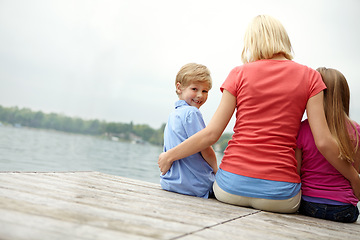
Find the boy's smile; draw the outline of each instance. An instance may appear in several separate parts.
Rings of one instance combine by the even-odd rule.
[[[209,86],[209,84],[205,82],[195,82],[197,83],[192,83],[188,86],[184,87],[183,88],[179,82],[177,85],[177,89],[179,94],[179,98],[180,100],[184,100],[191,106],[193,106],[199,109],[206,101],[208,96]]]

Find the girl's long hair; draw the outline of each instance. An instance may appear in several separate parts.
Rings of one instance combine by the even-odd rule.
[[[358,150],[359,144],[359,133],[358,133],[355,125],[349,117],[350,91],[346,79],[342,73],[334,69],[322,67],[317,69],[317,70],[321,75],[324,82],[327,88],[324,92],[324,108],[327,122],[331,133],[335,138],[338,144],[340,152],[340,158],[344,159],[352,163]]]

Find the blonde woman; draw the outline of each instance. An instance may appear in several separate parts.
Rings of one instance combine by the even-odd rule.
[[[245,33],[244,46],[242,57],[244,64],[233,69],[221,87],[222,99],[215,113],[207,127],[182,143],[159,156],[158,164],[161,172],[165,174],[173,162],[200,151],[215,143],[219,139],[236,109],[236,118],[233,137],[229,142],[218,170],[213,188],[215,196],[218,200],[227,203],[280,213],[293,213],[298,210],[301,198],[300,183],[300,177],[297,172],[297,162],[295,158],[296,138],[305,108],[318,150],[345,176],[351,181],[357,196],[360,196],[360,180],[359,176],[353,167],[345,162],[338,159],[339,152],[336,141],[332,137],[327,125],[323,108],[323,90],[326,88],[319,73],[312,69],[292,61],[292,47],[286,31],[278,20],[269,16],[261,15],[254,18]]]
[[[308,216],[340,222],[354,222],[357,220],[359,213],[357,206],[359,200],[355,195],[348,180],[327,161],[324,157],[317,149],[310,129],[308,120],[304,120],[301,124],[297,140],[296,157],[298,161],[298,169],[300,170],[302,182],[302,200],[299,212]],[[352,164],[358,173],[360,170],[360,164],[359,141],[360,126],[349,118],[349,113],[350,91],[346,79],[342,73],[334,69],[320,68],[318,69],[327,88],[324,92],[324,108],[327,121],[330,130],[337,140],[340,151],[340,155],[343,161],[347,161]]]

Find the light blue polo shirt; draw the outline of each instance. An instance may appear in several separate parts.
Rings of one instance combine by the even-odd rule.
[[[190,156],[173,162],[173,163],[169,171],[164,175],[160,175],[160,183],[163,189],[170,191],[199,197],[208,198],[210,190],[212,192],[212,186],[215,179],[215,175],[212,169],[199,152]],[[185,100],[180,100],[175,103],[175,109],[169,116],[167,124],[164,131],[164,150],[165,152],[170,149],[175,147],[188,138],[199,131],[206,127],[201,113],[198,108],[188,105]]]

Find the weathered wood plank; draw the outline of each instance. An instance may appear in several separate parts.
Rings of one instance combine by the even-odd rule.
[[[339,223],[293,214],[278,214],[266,212],[259,212],[259,213],[236,219],[225,224],[218,225],[192,234],[188,234],[180,239],[193,240],[199,239],[203,240],[208,239],[259,239],[260,237],[263,239],[312,239],[316,240],[321,239],[359,239],[360,227],[360,223],[349,224]]]
[[[0,239],[153,239],[295,239],[299,238],[306,239],[356,239],[360,234],[360,222],[353,224],[344,224],[321,220],[293,214],[276,214],[224,204],[214,199],[204,199],[182,195],[165,191],[157,184],[94,172],[31,173],[4,173],[0,174]]]
[[[159,186],[146,183],[118,178],[114,182],[100,177],[105,176],[95,173],[81,173],[77,174],[65,173],[58,174],[36,173],[12,174],[0,175],[0,208],[23,214],[43,217],[74,224],[84,224],[94,227],[101,227],[138,236],[168,239],[187,231],[193,231],[208,225],[216,224],[218,220],[214,216],[208,215],[209,210],[201,206],[206,200],[162,191]],[[224,209],[229,209],[228,213],[237,216],[241,211],[235,214],[233,210],[238,208],[229,205]],[[220,203],[214,200],[214,207],[224,207]],[[255,211],[246,208],[244,212]],[[108,224],[105,226],[98,225],[104,223]],[[223,215],[223,220],[229,217]],[[17,222],[15,217],[13,224]],[[97,177],[91,179],[92,175]],[[59,176],[63,177],[62,181]]]
[[[220,213],[216,220],[208,217],[208,210],[199,207],[199,201],[205,201],[207,200],[161,191],[159,185],[153,190],[147,188],[141,189],[127,183],[116,183],[116,185],[109,187],[108,182],[106,186],[93,185],[99,182],[97,178],[95,182],[87,183],[86,187],[82,188],[74,184],[68,184],[57,182],[56,188],[52,183],[46,187],[42,182],[43,189],[39,189],[40,183],[26,179],[22,182],[18,179],[13,187],[8,179],[7,187],[17,188],[17,190],[26,192],[31,190],[32,194],[45,194],[49,197],[52,193],[55,198],[63,197],[76,198],[78,203],[93,204],[98,204],[92,199],[95,197],[108,207],[113,207],[115,210],[130,211],[134,214],[138,209],[142,215],[148,207],[154,207],[157,209],[156,213],[166,217],[171,211],[171,218],[179,217],[180,219],[189,218],[190,224],[196,225],[207,219],[211,222],[205,222],[206,225],[213,224],[220,220],[225,220],[232,216],[237,217],[240,212],[234,213],[234,208],[238,210],[235,206],[229,206],[224,208],[223,204],[214,204],[213,208],[219,207],[224,211],[217,211]],[[188,215],[183,216],[189,206],[191,209]],[[195,216],[204,215],[200,221]],[[245,214],[250,211],[255,211],[247,208]],[[167,208],[163,207],[165,201]],[[171,196],[171,202],[167,199]],[[119,201],[123,202],[119,206]],[[53,193],[49,191],[52,188]],[[184,203],[184,197],[187,199]],[[35,184],[32,188],[31,184]],[[108,187],[108,191],[104,190]],[[227,212],[223,210],[229,209]],[[220,217],[222,213],[223,218]]]
[[[0,214],[2,219],[1,223],[0,234],[0,239],[57,239],[61,240],[66,239],[109,239],[154,239],[152,238],[146,238],[145,236],[130,234],[125,233],[127,232],[118,231],[107,228],[93,226],[81,223],[69,222],[34,214],[21,213],[16,211],[0,210]]]

